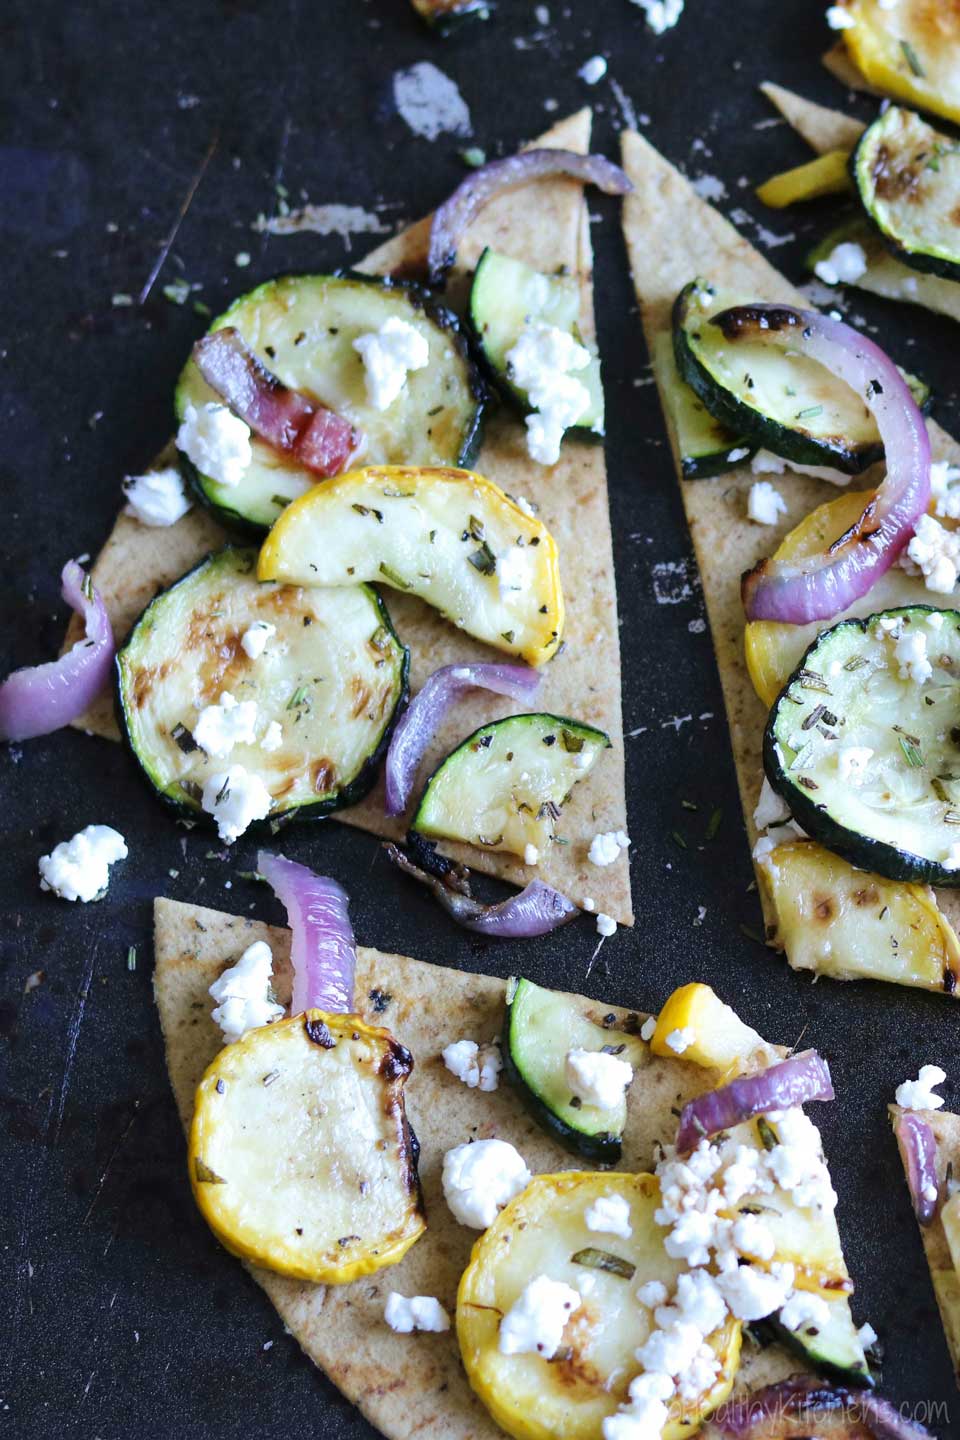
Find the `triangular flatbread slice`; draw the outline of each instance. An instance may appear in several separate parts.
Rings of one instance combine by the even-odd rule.
[[[838,111],[807,100],[791,91],[772,82],[765,82],[758,87],[777,109],[792,128],[820,155],[833,150],[852,150],[866,127],[863,123]]]
[[[502,1440],[502,1434],[470,1389],[460,1362],[454,1333],[410,1337],[392,1333],[382,1319],[388,1292],[436,1296],[452,1316],[458,1283],[478,1233],[455,1222],[442,1196],[441,1173],[444,1151],[471,1138],[499,1137],[515,1145],[535,1174],[582,1167],[532,1122],[509,1087],[485,1094],[462,1085],[444,1067],[440,1053],[445,1044],[464,1037],[486,1042],[501,1032],[506,982],[360,947],[356,988],[358,1012],[372,1024],[386,1025],[413,1054],[415,1065],[406,1090],[408,1116],[421,1144],[420,1169],[429,1227],[400,1263],[344,1288],[317,1286],[249,1267],[304,1351],[381,1432],[393,1440]],[[255,940],[265,940],[273,950],[276,998],[286,1004],[290,994],[289,930],[195,906],[159,898],[155,903],[155,993],[165,1041],[169,1073],[184,1129],[190,1125],[196,1085],[222,1043],[210,1015],[209,984]],[[705,1071],[685,1062],[649,1056],[630,1089],[621,1170],[652,1170],[656,1143],[676,1134],[676,1108],[705,1087]],[[762,1352],[745,1345],[738,1389],[771,1383],[803,1367],[774,1345]],[[589,1001],[599,1015],[626,1011]]]
[[[747,494],[756,477],[746,465],[713,480],[681,482],[681,493],[696,555],[716,653],[743,807],[752,846],[757,833],[752,819],[762,782],[761,746],[767,711],[749,681],[743,646],[744,619],[740,593],[741,575],[770,553],[804,516],[838,492],[826,482],[790,472],[780,489],[789,510],[776,527],[754,525],[746,519]],[[653,355],[657,336],[670,330],[672,305],[681,287],[700,274],[726,291],[758,299],[808,307],[809,301],[739,234],[727,220],[698,196],[684,176],[639,135],[628,131],[622,134],[623,165],[635,188],[624,202],[624,230],[648,348]],[[960,463],[960,445],[934,422],[928,422],[934,458]],[[960,899],[956,892],[938,891],[937,901],[954,926],[960,919]],[[774,919],[764,894],[768,922]]]
[[[601,870],[587,862],[587,849],[596,831],[627,830],[626,818],[618,622],[603,446],[568,440],[558,465],[549,471],[528,459],[523,424],[505,408],[490,419],[477,468],[509,492],[534,502],[558,543],[567,614],[564,651],[546,667],[538,707],[597,725],[610,735],[613,744],[575,792],[564,814],[563,845],[552,845],[537,869],[540,877],[577,901],[591,896],[597,907],[625,925],[633,922],[627,855]],[[594,336],[592,260],[587,209],[582,187],[569,179],[554,178],[512,191],[490,204],[471,228],[463,244],[453,284],[473,267],[487,244],[548,273],[562,267],[579,277],[582,289],[581,332]],[[210,550],[224,543],[224,531],[206,512],[197,507],[170,529],[149,529],[122,513],[91,571],[121,640],[148,601]],[[419,601],[390,589],[385,596],[399,635],[410,646],[412,691],[440,665],[494,658],[493,652],[456,629]],[[459,703],[435,736],[423,773],[481,723],[516,708],[488,694],[470,694]],[[429,230],[425,219],[374,250],[358,267],[371,273],[408,273],[422,270]],[[471,866],[523,886],[532,873],[509,855],[450,845],[442,848]],[[400,838],[404,822],[385,818],[380,785],[363,802],[335,817],[379,835]],[[591,112],[585,110],[557,124],[534,144],[583,152],[589,149]],[[109,695],[76,722],[78,727],[116,741],[119,736]],[[74,622],[67,641],[79,636]]]
[[[954,1265],[945,1230],[939,1214],[929,1225],[919,1227],[947,1343],[957,1380],[960,1386],[960,1278]],[[960,1115],[942,1111],[924,1111],[921,1116],[931,1127],[937,1143],[937,1170],[941,1193],[946,1193],[947,1175],[960,1177]],[[893,1104],[890,1108],[891,1119],[895,1121],[901,1111]]]

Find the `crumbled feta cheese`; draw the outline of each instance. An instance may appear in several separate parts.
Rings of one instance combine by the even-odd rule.
[[[842,242],[833,248],[829,256],[815,264],[814,269],[816,276],[827,284],[854,283],[864,275],[868,268],[866,254],[862,246],[855,242]]]
[[[540,1275],[526,1285],[522,1293],[501,1320],[498,1345],[502,1354],[537,1353],[549,1361],[560,1346],[564,1329],[570,1317],[582,1302],[579,1292],[562,1282],[555,1281],[544,1275]]]
[[[816,1331],[822,1330],[829,1321],[831,1312],[828,1303],[819,1296],[809,1292],[795,1291],[780,1310],[779,1319],[786,1329],[793,1331],[812,1328]]]
[[[872,748],[863,746],[843,745],[837,749],[837,763],[840,780],[858,787],[863,784],[867,776],[867,767],[875,752]]]
[[[406,1297],[396,1292],[390,1292],[385,1306],[384,1317],[388,1326],[397,1333],[407,1334],[417,1330],[423,1332],[443,1333],[450,1329],[450,1316],[435,1297],[423,1296]]]
[[[787,819],[789,811],[785,801],[774,790],[766,776],[764,776],[760,794],[753,816],[754,824],[758,832],[765,830],[769,827]]]
[[[758,1216],[750,1214],[742,1214],[733,1224],[730,1237],[735,1248],[739,1253],[761,1261],[770,1261],[775,1253],[776,1243],[773,1233],[768,1225]]]
[[[361,356],[364,366],[367,397],[371,405],[379,411],[386,411],[398,397],[405,386],[408,372],[425,368],[429,362],[429,344],[427,338],[412,324],[396,316],[389,316],[377,331],[368,332],[354,340],[353,349]]]
[[[223,691],[217,704],[205,706],[201,711],[192,731],[195,741],[207,754],[219,758],[229,755],[236,744],[254,744],[256,739],[257,705],[255,701],[238,702],[229,691]]]
[[[771,451],[760,449],[752,456],[751,469],[754,474],[784,474],[787,470],[820,478],[841,487],[850,485],[851,475],[832,467],[802,464],[776,455]]]
[[[581,904],[581,908],[586,912],[591,913],[595,911],[596,907],[596,903],[593,897],[583,897]]]
[[[678,1055],[683,1054],[696,1039],[696,1034],[691,1026],[672,1030],[666,1037],[666,1045]]]
[[[773,485],[767,481],[757,481],[751,487],[748,499],[747,515],[750,520],[756,523],[766,525],[775,525],[780,515],[787,513],[787,505],[783,498]]]
[[[868,1321],[857,1330],[857,1338],[864,1350],[868,1350],[875,1345],[878,1339],[877,1332]]]
[[[506,354],[507,373],[512,383],[525,393],[533,412],[526,419],[528,453],[538,463],[549,467],[557,463],[564,431],[579,420],[589,405],[590,394],[586,386],[571,373],[585,369],[590,363],[590,352],[567,332],[539,321],[528,321],[514,345]]]
[[[895,1095],[896,1104],[908,1110],[935,1110],[941,1108],[945,1102],[942,1096],[935,1093],[935,1087],[941,1085],[946,1079],[946,1072],[938,1065],[926,1064],[920,1069],[917,1081],[905,1081],[898,1086]]]
[[[152,527],[163,527],[172,525],[192,508],[192,502],[187,496],[180,472],[174,465],[137,476],[127,476],[123,482],[123,490],[127,501],[126,512],[145,525]]]
[[[263,653],[267,643],[276,633],[276,626],[270,622],[262,621],[254,621],[246,630],[241,639],[241,647],[250,659],[257,660]]]
[[[827,8],[825,17],[830,28],[836,31],[840,31],[852,28],[856,25],[856,18],[851,12],[840,5],[833,5]]]
[[[447,1045],[442,1052],[442,1058],[447,1069],[470,1088],[478,1088],[484,1092],[492,1092],[498,1088],[498,1076],[503,1067],[499,1047],[496,1043],[480,1047],[476,1042],[464,1039]]]
[[[718,1285],[733,1315],[744,1321],[759,1320],[782,1308],[793,1287],[795,1275],[794,1265],[773,1263],[768,1271],[761,1270],[752,1265],[743,1265],[722,1274],[717,1279]]]
[[[281,747],[283,743],[283,735],[281,723],[273,719],[269,724],[260,742],[260,746],[264,751],[273,752]]]
[[[657,1021],[655,1016],[649,1016],[643,1023],[640,1032],[641,1039],[647,1043],[651,1040],[656,1030]]]
[[[523,1159],[513,1146],[499,1139],[485,1139],[458,1146],[446,1152],[443,1163],[442,1184],[448,1206],[460,1224],[483,1230],[493,1223],[500,1209],[524,1189],[532,1177]]]
[[[112,827],[101,825],[88,825],[69,840],[57,844],[51,853],[39,859],[40,888],[66,900],[86,903],[100,897],[108,889],[110,865],[127,857],[128,849],[123,836]]]
[[[283,1016],[284,1008],[270,999],[270,983],[273,973],[273,957],[269,946],[264,941],[256,941],[248,947],[235,965],[225,970],[209,988],[209,995],[217,1003],[212,1012],[212,1020],[220,1026],[225,1044],[230,1044],[240,1039],[248,1030],[272,1023]]]
[[[599,867],[604,867],[612,864],[619,858],[621,851],[626,850],[631,844],[629,836],[622,830],[595,834],[591,841],[588,853],[588,858],[590,862]]]
[[[747,458],[750,453],[749,447],[738,447],[731,450],[727,456],[727,461],[731,463],[736,463]]]
[[[684,0],[631,0],[645,11],[647,24],[652,31],[658,35],[662,35],[667,30],[675,26],[679,20],[684,8]]]
[[[520,510],[526,515],[533,518],[537,512],[533,504],[523,496],[516,496],[515,503]]]
[[[596,929],[598,934],[604,938],[608,938],[615,934],[617,928],[616,921],[604,912],[598,912],[596,919]]]
[[[927,656],[927,636],[916,629],[904,629],[895,644],[894,657],[899,666],[900,679],[911,680],[921,685],[931,678],[934,669]]]
[[[592,1231],[614,1235],[629,1239],[632,1234],[629,1202],[620,1194],[606,1194],[598,1197],[585,1211],[584,1218],[587,1228]]]
[[[579,77],[588,85],[595,85],[606,75],[608,67],[606,59],[599,55],[595,55],[586,61],[577,72]]]
[[[639,1302],[646,1307],[653,1310],[665,1303],[668,1297],[667,1287],[660,1281],[650,1281],[638,1288],[636,1295]]]
[[[942,612],[938,611],[933,611],[926,616],[926,622],[929,627],[935,630],[940,630],[945,622],[945,618]]]
[[[943,867],[948,870],[955,870],[960,869],[960,843],[954,842],[949,846],[947,851],[941,862]]]
[[[231,845],[255,820],[266,818],[271,804],[271,796],[260,777],[249,773],[244,766],[238,764],[230,767],[227,771],[211,775],[204,784],[201,802],[203,810],[215,817],[220,839]]]
[[[960,570],[960,532],[949,530],[929,514],[923,514],[917,522],[914,533],[900,559],[900,565],[910,573],[923,575],[926,588],[935,593],[950,594],[955,588]]]
[[[960,468],[945,461],[932,462],[930,469],[930,485],[935,514],[942,518],[960,519],[960,481]]]
[[[632,1081],[633,1073],[631,1065],[618,1057],[602,1051],[590,1051],[580,1048],[568,1050],[565,1060],[565,1078],[572,1092],[582,1103],[604,1109],[613,1108],[622,1101],[625,1089]]]
[[[534,866],[538,864],[539,858],[539,849],[534,845],[528,842],[524,849],[524,864],[528,866]]]
[[[210,402],[198,408],[188,404],[176,438],[176,447],[185,454],[201,474],[224,486],[233,487],[237,485],[252,461],[251,430],[241,418],[233,414],[227,406]]]
[[[669,1411],[663,1401],[654,1397],[641,1396],[627,1406],[604,1418],[602,1422],[602,1440],[659,1440],[669,1418]],[[672,1393],[672,1382],[668,1381],[670,1389]],[[631,1392],[637,1382],[631,1384]],[[639,1379],[648,1378],[642,1375]]]

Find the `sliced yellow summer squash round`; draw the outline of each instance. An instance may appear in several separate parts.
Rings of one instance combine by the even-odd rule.
[[[742,1021],[733,1009],[719,998],[710,986],[696,982],[678,988],[668,998],[660,1012],[651,1045],[654,1054],[667,1058],[680,1058],[708,1068],[739,1069],[757,1054],[772,1057],[776,1053],[758,1033]],[[688,1032],[683,1038],[683,1048],[679,1050],[668,1042],[675,1032]]]
[[[840,0],[854,22],[842,32],[848,53],[869,83],[879,91],[960,123],[960,9],[954,0],[898,0],[892,7],[881,0]]]
[[[403,1089],[413,1061],[387,1030],[368,1026],[356,1016],[311,1010],[253,1030],[219,1052],[199,1084],[189,1140],[189,1176],[198,1207],[219,1240],[232,1254],[282,1274],[319,1283],[343,1284],[397,1262],[426,1229],[412,1137],[405,1115]]]

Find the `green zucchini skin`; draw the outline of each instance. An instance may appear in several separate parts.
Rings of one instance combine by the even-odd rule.
[[[508,981],[507,1004],[501,1045],[505,1075],[538,1125],[567,1150],[595,1164],[616,1164],[621,1157],[626,1108],[611,1118],[611,1128],[598,1128],[595,1117],[599,1114],[550,1099],[545,1092],[552,1082],[560,1089],[566,1052],[577,1042],[589,1037],[596,1041],[598,1050],[606,1043],[635,1045],[635,1038],[615,1030],[601,1028],[582,1014],[574,998],[540,987],[525,979],[513,977]],[[533,1055],[529,1037],[522,1032],[530,1010],[550,1006],[556,1023],[550,1028],[551,1053]]]
[[[913,269],[953,281],[960,280],[960,232],[952,215],[960,201],[960,145],[954,136],[936,130],[913,111],[892,104],[864,132],[850,160],[851,175],[866,216],[892,255]]]
[[[547,275],[487,247],[481,254],[473,278],[468,309],[468,321],[476,350],[482,361],[484,374],[507,401],[524,415],[532,413],[527,394],[512,382],[505,360],[506,353],[519,336],[527,318],[537,318],[558,326],[583,344],[577,324],[579,309],[579,286],[574,276]],[[595,442],[602,441],[604,429],[604,399],[598,355],[593,354],[590,366],[577,374],[592,394],[589,412],[565,432],[568,436]],[[530,293],[535,285],[540,292],[539,305]]]
[[[830,1301],[831,1321],[815,1335],[788,1330],[775,1316],[761,1323],[773,1340],[808,1362],[817,1372],[834,1381],[873,1388],[875,1384],[852,1318],[849,1302],[838,1298]]]
[[[839,659],[843,668],[878,643],[871,629],[882,619],[899,619],[909,625],[923,625],[929,615],[941,614],[945,620],[940,630],[926,629],[931,659],[949,676],[955,659],[960,672],[960,612],[929,606],[895,608],[863,619],[846,619],[821,633],[809,648],[771,710],[763,739],[763,766],[772,787],[784,798],[798,824],[814,839],[856,867],[895,880],[949,887],[960,887],[960,869],[945,868],[942,855],[924,854],[856,828],[836,816],[837,802],[831,798],[839,787],[812,765],[803,768],[799,779],[791,778],[787,756],[800,753],[787,743],[803,731],[804,721],[819,704],[836,706],[844,743],[857,745],[865,737],[841,713],[844,696],[824,687],[830,662]],[[933,772],[950,759],[925,740],[933,726],[950,724],[948,715],[935,716],[940,704],[924,705],[924,688],[909,680],[903,683],[918,693],[913,707],[897,710],[898,733],[890,727],[888,745],[892,754],[900,747],[907,768]],[[960,838],[960,804],[952,811],[952,796],[945,800],[930,782],[924,804],[944,806],[942,814],[957,814],[956,829],[941,817],[932,816],[926,828],[931,850],[938,835],[941,851]],[[872,673],[859,664],[851,672],[851,704],[855,706]],[[899,833],[909,834],[908,822],[900,810]],[[951,742],[960,772],[960,744]],[[950,777],[933,777],[940,786]],[[836,676],[830,681],[839,690]]]
[[[682,478],[689,481],[710,479],[749,463],[758,448],[732,432],[713,416],[691,387],[681,379],[677,367],[671,335],[664,332],[655,337],[652,356],[664,408],[667,412],[676,438]]]
[[[469,336],[459,317],[413,281],[340,270],[329,274],[288,274],[275,278],[236,298],[211,324],[208,333],[231,324],[245,334],[251,317],[259,312],[280,331],[269,330],[270,340],[282,339],[284,349],[266,353],[267,339],[257,344],[264,364],[309,393],[317,379],[310,369],[311,346],[299,351],[293,332],[321,328],[317,317],[334,308],[339,325],[327,327],[327,343],[333,347],[327,403],[349,405],[369,443],[356,464],[377,463],[439,464],[470,468],[479,454],[490,393],[470,348]],[[367,409],[361,360],[353,351],[349,325],[339,309],[352,307],[363,318],[351,327],[359,335],[394,313],[430,328],[432,350],[440,339],[448,353],[440,365],[432,357],[430,367],[412,377],[423,388],[434,378],[438,387],[453,386],[459,419],[452,423],[449,444],[431,439],[433,404],[424,410],[422,427],[416,424],[417,402],[409,390],[385,413]],[[235,535],[252,538],[266,533],[286,505],[318,481],[307,472],[278,460],[265,469],[262,458],[272,452],[254,437],[254,459],[249,472],[235,487],[226,487],[201,474],[180,451],[177,457],[185,479],[202,503]],[[180,374],[175,391],[175,420],[179,426],[188,404],[217,398],[202,380],[191,357]],[[408,434],[397,426],[406,414]]]
[[[684,288],[675,302],[673,320],[674,351],[679,375],[694,391],[712,415],[733,434],[744,437],[740,444],[767,449],[797,464],[826,465],[855,476],[883,458],[883,448],[876,425],[863,408],[828,372],[802,358],[793,361],[774,347],[766,347],[771,370],[767,389],[778,388],[787,375],[794,384],[784,394],[791,397],[792,424],[742,398],[752,392],[752,374],[720,377],[711,366],[711,343],[717,349],[712,362],[716,370],[726,363],[726,352],[750,344],[764,349],[765,328],[740,322],[734,330],[722,330],[722,314],[729,304],[716,305],[714,289],[698,279]],[[901,371],[921,407],[930,403],[929,386]],[[755,351],[750,370],[759,375],[760,358]],[[827,428],[812,423],[827,411]],[[810,418],[807,427],[799,424],[806,412]],[[822,402],[806,406],[804,398]]]
[[[212,570],[224,568],[229,585],[231,569],[243,575],[256,572],[256,551],[230,546],[206,556],[198,564],[147,604],[117,654],[114,669],[114,705],[123,743],[132,756],[147,787],[176,817],[215,826],[214,817],[202,809],[199,799],[182,792],[177,784],[163,784],[148,756],[142,753],[144,746],[138,727],[132,686],[139,637],[162,615],[162,604],[181,587],[205,579]],[[388,650],[393,658],[395,697],[381,730],[362,763],[347,783],[313,801],[275,805],[265,819],[251,823],[250,832],[263,831],[294,820],[314,821],[361,801],[374,785],[394,727],[408,699],[410,653],[398,638],[382,596],[370,586],[351,587],[347,594],[361,592],[370,614],[371,633],[382,636],[383,654]],[[211,762],[214,768],[228,768],[235,758],[229,756]],[[323,590],[324,598],[337,593]],[[250,614],[249,621],[263,616]]]

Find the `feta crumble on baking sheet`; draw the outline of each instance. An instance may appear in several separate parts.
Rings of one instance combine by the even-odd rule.
[[[899,1085],[895,1093],[895,1103],[905,1109],[916,1110],[935,1110],[941,1108],[945,1102],[942,1096],[935,1093],[935,1088],[946,1080],[946,1072],[938,1065],[926,1064],[921,1067],[917,1080],[908,1080]]]
[[[269,946],[264,941],[256,941],[248,947],[235,965],[225,970],[209,988],[209,994],[216,1003],[211,1019],[220,1027],[225,1044],[235,1043],[249,1030],[272,1023],[283,1016],[285,1009],[270,998],[270,984],[273,973],[273,957]]]
[[[846,283],[854,283],[866,274],[868,267],[866,254],[862,246],[856,242],[844,241],[833,248],[829,256],[815,263],[814,270],[817,277],[825,283],[831,285]]]
[[[100,897],[108,889],[110,865],[127,857],[128,849],[123,836],[112,827],[101,825],[88,825],[69,840],[59,843],[50,854],[41,856],[38,863],[41,890],[52,892],[62,899],[86,903]]]
[[[583,64],[577,72],[579,77],[588,85],[595,85],[606,75],[608,67],[606,59],[599,55],[594,55]]]
[[[384,1318],[388,1326],[397,1333],[407,1334],[417,1330],[421,1332],[444,1333],[450,1329],[450,1318],[446,1310],[435,1297],[423,1296],[406,1297],[396,1292],[390,1292],[384,1309]]]
[[[198,408],[189,403],[176,436],[176,444],[201,474],[224,486],[236,487],[252,461],[251,432],[246,423],[225,405],[209,402]]]
[[[644,10],[648,27],[657,35],[661,35],[678,23],[684,8],[684,0],[632,0],[632,2]]]
[[[616,933],[617,925],[615,920],[610,916],[603,912],[598,912],[596,918],[596,929],[598,934],[603,938],[609,938]]]
[[[192,501],[188,498],[180,472],[174,465],[162,469],[124,478],[122,489],[127,502],[125,511],[148,527],[165,527],[175,523],[192,508]]]
[[[393,80],[393,98],[398,113],[413,133],[429,141],[435,141],[444,133],[467,137],[472,131],[470,110],[454,81],[430,61],[423,61],[395,73]]]
[[[417,327],[397,316],[389,316],[377,330],[363,334],[353,341],[353,348],[361,357],[364,367],[367,398],[372,406],[382,413],[390,408],[405,387],[408,373],[425,368],[429,362],[429,342]]]

